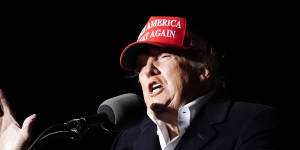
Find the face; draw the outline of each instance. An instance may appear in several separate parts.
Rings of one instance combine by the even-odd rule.
[[[150,50],[140,54],[138,57],[137,63],[138,65],[137,70],[139,73],[139,79],[142,89],[144,97],[145,102],[148,109],[154,116],[162,120],[163,120],[164,114],[175,113],[180,109],[179,108],[186,104],[199,93],[198,91],[201,84],[199,76],[196,71],[192,71],[190,65],[185,61],[183,57],[172,53],[160,51],[157,47]]]

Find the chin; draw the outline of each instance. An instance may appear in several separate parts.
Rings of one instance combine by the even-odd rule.
[[[175,119],[176,121],[177,115],[177,111],[176,111],[173,109],[169,107],[167,106],[169,105],[165,105],[158,103],[152,103],[150,106],[150,108],[152,112],[151,112],[154,116],[156,118],[162,121],[167,122],[174,122]]]
[[[150,105],[150,109],[154,112],[156,113],[160,113],[167,109],[168,108],[164,105],[166,104],[157,103],[153,103]]]

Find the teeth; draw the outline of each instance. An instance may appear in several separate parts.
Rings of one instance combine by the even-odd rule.
[[[159,91],[159,88],[155,89],[151,92],[154,93],[155,93]]]
[[[158,83],[157,83],[153,85],[152,88],[152,93],[155,93],[159,91],[161,85]]]
[[[156,85],[155,83],[152,87],[153,89],[159,87],[160,85],[158,82]]]

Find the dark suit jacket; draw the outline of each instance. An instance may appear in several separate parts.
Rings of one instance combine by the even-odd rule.
[[[276,139],[278,132],[279,122],[276,114],[273,108],[265,105],[242,102],[234,102],[227,100],[213,100],[208,102],[195,118],[178,144],[175,150],[253,150],[276,149]],[[156,125],[147,117],[143,122],[136,127],[128,129],[123,132],[116,138],[114,143],[111,148],[113,150],[161,150],[158,138]]]

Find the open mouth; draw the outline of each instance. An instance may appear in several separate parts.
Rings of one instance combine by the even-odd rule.
[[[161,83],[154,81],[150,83],[149,86],[149,90],[150,96],[155,96],[162,92],[163,91],[163,87]]]

